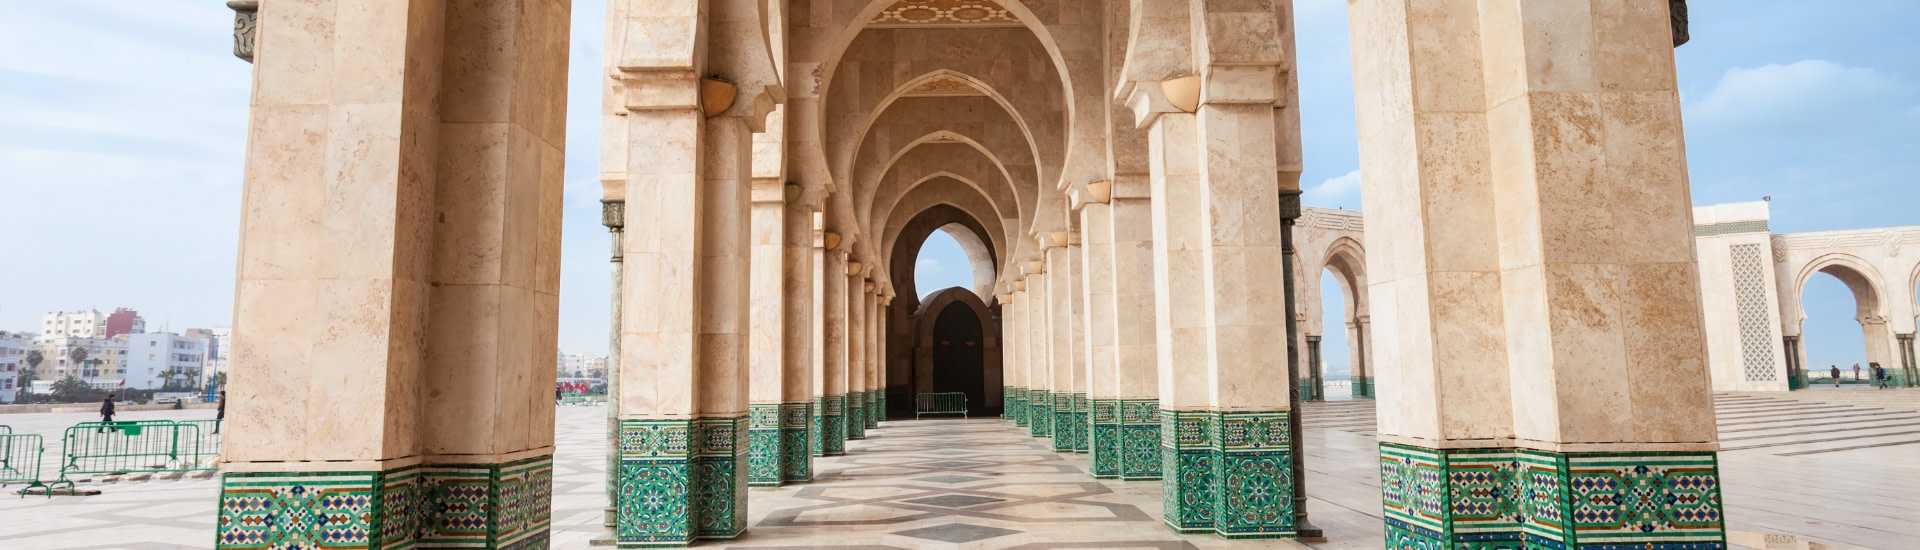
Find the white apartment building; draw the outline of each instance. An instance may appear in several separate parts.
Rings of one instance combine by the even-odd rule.
[[[217,327],[206,329],[189,329],[184,333],[187,337],[203,339],[207,342],[206,356],[203,377],[210,380],[214,375],[225,371],[233,348],[232,328],[228,327]]]
[[[67,337],[42,335],[33,346],[43,353],[43,361],[38,370],[34,393],[42,393],[43,387],[70,376],[79,378],[97,387],[116,387],[126,374],[125,364],[127,344],[126,335],[113,338]],[[87,351],[85,359],[77,364],[72,361],[73,348],[83,348]]]
[[[171,383],[185,385],[195,389],[203,388],[207,374],[206,363],[209,347],[209,340],[167,333],[125,334],[125,358],[124,367],[125,388],[160,389]]]
[[[96,309],[70,312],[51,312],[44,315],[41,333],[43,338],[98,338],[104,336],[108,315]]]
[[[562,378],[575,377],[593,377],[598,373],[603,373],[607,367],[608,358],[590,354],[566,354],[559,357],[559,373]]]
[[[26,334],[0,332],[0,404],[15,402],[20,393],[21,381],[20,375],[22,370],[27,368],[26,355],[32,348],[35,339],[34,335]]]

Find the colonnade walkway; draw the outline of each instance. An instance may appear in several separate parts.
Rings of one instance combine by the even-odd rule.
[[[1160,524],[1160,483],[1092,480],[1085,455],[1063,455],[1000,419],[889,421],[864,440],[850,442],[847,456],[818,459],[815,482],[750,492],[750,530],[741,540],[702,547],[1040,549],[1091,548],[1188,549],[1201,548],[1308,548],[1290,540],[1232,541],[1209,536],[1179,537]],[[1790,393],[1718,394],[1716,401],[1724,450],[1720,461],[1731,541],[1739,548],[1830,548],[1909,549],[1920,534],[1920,448],[1920,390],[1815,390]],[[103,492],[96,497],[0,498],[0,539],[8,549],[212,548],[218,479],[84,485]],[[1303,408],[1311,515],[1333,540],[1311,548],[1372,549],[1383,547],[1373,400],[1310,403]],[[599,535],[604,495],[604,408],[562,406],[557,415],[552,548],[586,548]],[[1762,534],[1813,543],[1766,545]]]

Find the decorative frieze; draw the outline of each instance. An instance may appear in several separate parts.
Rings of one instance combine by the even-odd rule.
[[[956,26],[975,27],[1020,26],[1020,22],[1003,6],[992,0],[897,0],[876,14],[869,24],[874,27],[951,27]]]
[[[1290,538],[1294,536],[1290,439],[1288,415],[1285,411],[1268,412],[1162,411],[1162,444],[1166,523],[1178,533],[1210,532],[1226,538]]]
[[[623,420],[620,435],[621,465],[617,534],[620,547],[631,548],[687,546],[697,539],[732,539],[745,530],[749,421],[747,417],[690,420]]]
[[[223,477],[215,546],[222,549],[343,548],[381,549],[431,547],[545,548],[549,535],[553,472],[550,455],[495,465],[419,465],[378,472],[263,473],[233,472]]]
[[[1525,449],[1436,450],[1393,444],[1381,445],[1381,488],[1389,548],[1520,548],[1702,550],[1726,548],[1716,456],[1712,453],[1555,453]]]

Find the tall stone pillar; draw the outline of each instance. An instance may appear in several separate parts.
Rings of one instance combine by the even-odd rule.
[[[1370,311],[1383,336],[1374,342],[1380,397],[1382,485],[1389,546],[1519,545],[1560,548],[1717,548],[1725,546],[1713,419],[1667,3],[1572,0],[1503,3],[1447,1],[1353,3],[1356,73],[1368,231]]]
[[[1350,383],[1353,397],[1373,397],[1372,383],[1373,375],[1371,364],[1370,339],[1370,330],[1368,316],[1360,315],[1345,323],[1348,337],[1347,342],[1350,361]]]
[[[814,288],[820,300],[813,309],[814,329],[819,345],[815,354],[814,374],[816,382],[815,421],[818,442],[813,449],[815,456],[838,456],[844,454],[847,435],[845,416],[847,401],[847,294],[846,289],[848,266],[846,250],[840,249],[842,235],[824,231],[815,249],[820,265]]]
[[[867,318],[865,266],[858,262],[850,262],[847,279],[847,375],[848,385],[845,421],[848,440],[864,439],[867,425],[866,420],[867,375],[865,338]]]
[[[1074,279],[1076,275],[1072,257],[1073,251],[1069,249],[1070,233],[1064,230],[1051,233],[1049,237],[1053,245],[1046,249],[1049,308],[1047,330],[1050,338],[1049,353],[1049,367],[1052,384],[1053,451],[1072,453],[1077,447],[1081,431],[1076,418],[1079,402],[1085,400],[1085,394],[1078,388],[1078,378],[1085,375],[1084,370],[1077,367],[1076,356],[1078,351],[1074,344]]]
[[[815,206],[799,201],[798,187],[788,184],[785,216],[783,293],[786,297],[782,312],[784,347],[780,419],[781,479],[783,483],[802,483],[811,481],[813,476],[811,442],[814,438],[813,418],[816,414],[812,397],[816,396],[813,379],[814,349],[820,340],[814,335],[812,322],[815,310],[814,283],[819,268],[814,251]]]
[[[875,282],[870,281],[866,283],[867,290],[866,303],[868,307],[864,344],[867,350],[866,374],[867,388],[865,402],[867,406],[865,419],[867,430],[877,429],[879,421],[886,415],[884,398],[884,354],[882,350],[879,326],[884,322],[885,310],[880,293]]]
[[[617,542],[620,459],[619,441],[620,425],[618,399],[613,397],[619,395],[619,365],[624,289],[624,228],[625,224],[624,177],[623,172],[621,179],[613,185],[607,190],[615,192],[602,200],[603,208],[602,224],[609,229],[611,249],[610,259],[611,282],[609,333],[608,388],[606,438],[606,501],[604,509],[603,525],[608,528],[608,541]]]
[[[1119,390],[1114,362],[1115,340],[1113,257],[1114,252],[1111,211],[1105,202],[1083,202],[1078,209],[1082,245],[1076,248],[1081,252],[1083,309],[1081,319],[1084,329],[1082,342],[1084,346],[1083,378],[1087,384],[1087,400],[1089,404],[1089,428],[1086,441],[1090,458],[1090,475],[1102,479],[1118,479],[1121,472]]]
[[[1145,174],[1123,174],[1116,177],[1110,202],[1112,246],[1111,277],[1114,296],[1112,304],[1113,368],[1118,416],[1118,439],[1115,450],[1120,456],[1120,478],[1127,480],[1161,480],[1161,417],[1159,409],[1159,378],[1156,323],[1152,209],[1149,194],[1149,177]]]
[[[217,548],[340,546],[544,546],[549,534],[553,440],[552,359],[556,353],[559,240],[569,7],[547,3],[496,16],[488,5],[342,0],[320,9],[293,2],[259,11],[235,307],[235,332],[244,335],[233,352],[231,406],[215,540]],[[478,28],[507,29],[476,38]]]
[[[1027,311],[1031,347],[1028,355],[1030,384],[1028,410],[1030,434],[1034,437],[1052,437],[1055,420],[1053,391],[1054,383],[1050,366],[1051,335],[1048,329],[1048,319],[1052,304],[1049,294],[1044,260],[1027,261],[1025,268],[1027,276],[1024,282],[1032,304]]]
[[[788,184],[777,178],[756,178],[752,191],[751,311],[750,362],[751,367],[749,483],[754,486],[777,487],[787,480],[804,481],[811,478],[808,442],[810,374],[808,370],[810,319],[807,313],[811,295],[807,244],[811,244],[811,210],[790,200]]]
[[[1025,368],[1022,351],[1025,344],[1022,323],[1024,319],[1025,292],[1015,291],[997,295],[1001,305],[1001,342],[1004,368],[1003,417],[1017,426],[1026,426],[1025,408],[1027,385]]]

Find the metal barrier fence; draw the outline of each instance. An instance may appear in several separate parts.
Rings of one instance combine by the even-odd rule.
[[[216,468],[217,453],[205,452],[200,425],[190,422],[164,421],[86,422],[67,428],[63,439],[62,478],[72,474],[114,474],[121,473],[210,470]]]
[[[916,394],[915,418],[928,414],[959,414],[966,418],[968,414],[967,394],[960,392],[950,392],[938,393],[929,392]]]
[[[42,461],[44,446],[43,436],[36,434],[12,434],[10,428],[0,435],[0,485],[9,485],[17,483],[26,483],[28,485],[17,493],[25,497],[28,490],[41,487],[49,498],[53,493],[41,479]],[[71,491],[71,483],[65,483]]]

